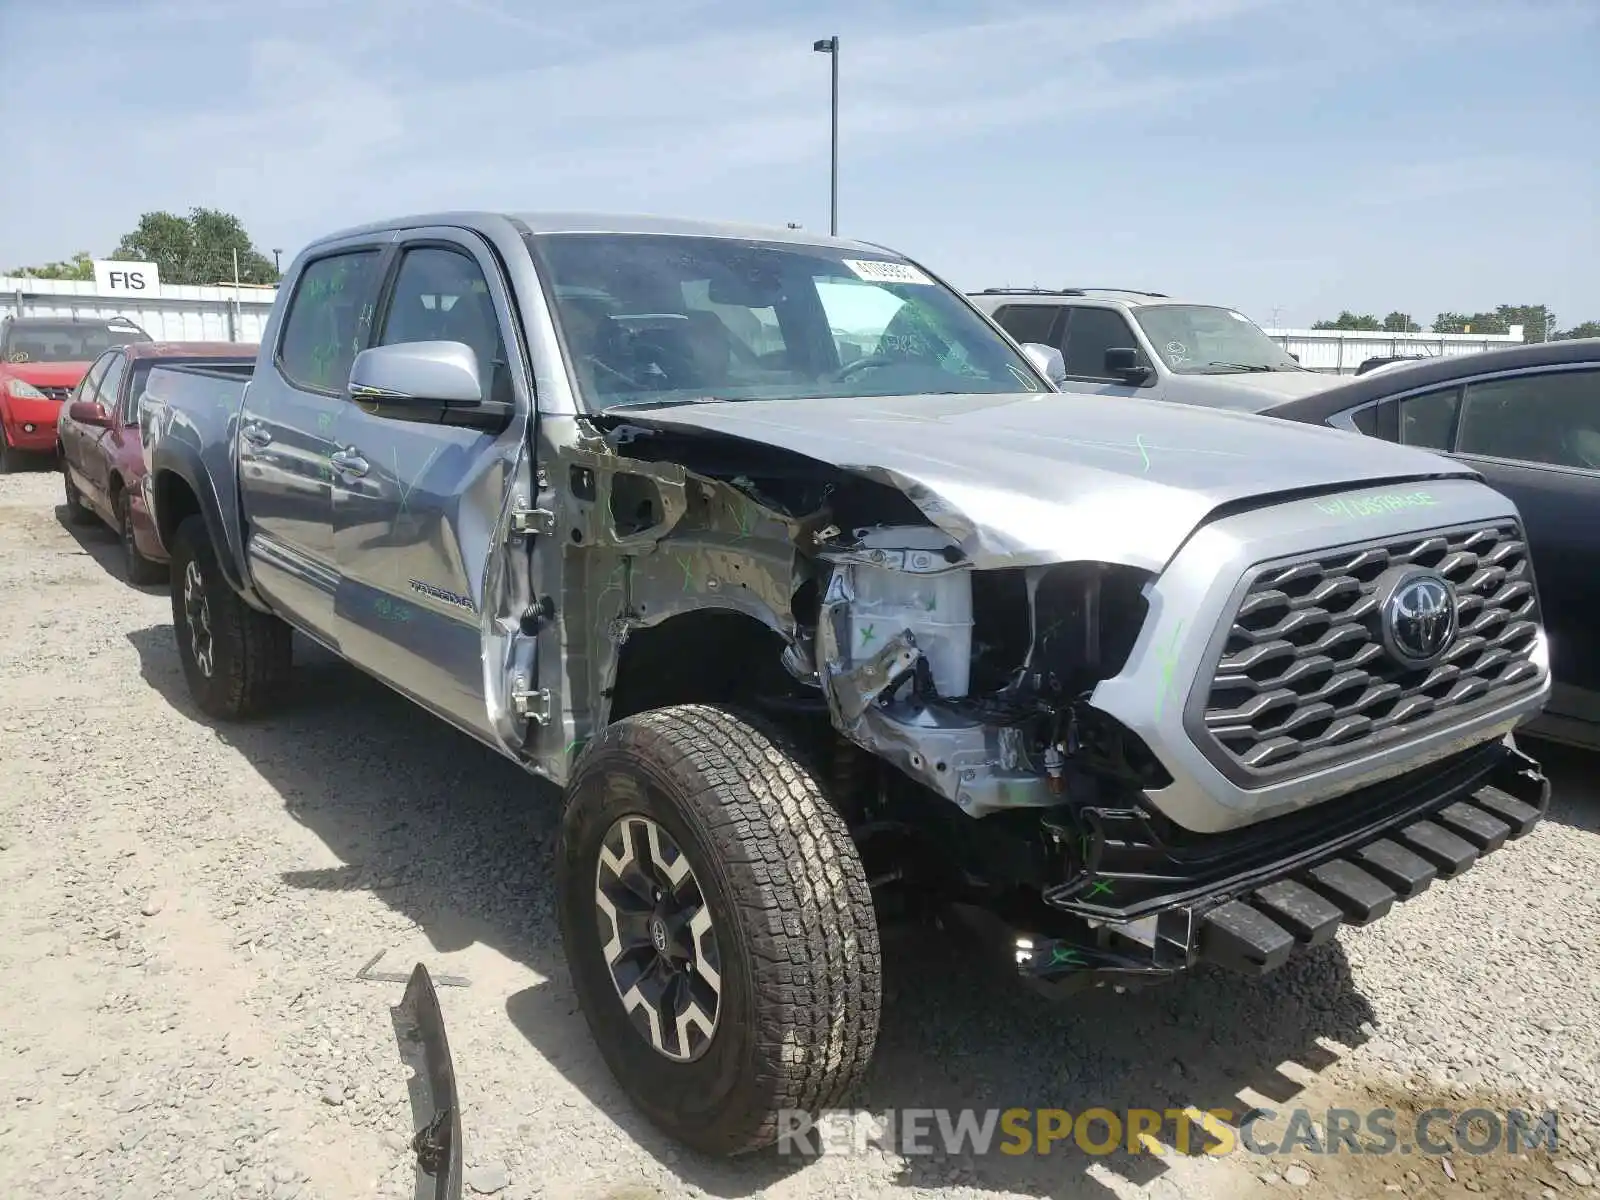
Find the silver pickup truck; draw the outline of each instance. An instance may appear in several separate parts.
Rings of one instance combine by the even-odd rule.
[[[1227,412],[1054,391],[1048,351],[1020,345],[926,268],[880,246],[788,232],[640,219],[451,213],[379,223],[318,240],[290,266],[249,383],[183,368],[153,372],[142,409],[149,506],[172,560],[173,632],[194,700],[214,718],[246,718],[282,694],[297,630],[566,793],[555,875],[572,981],[602,1055],[640,1109],[686,1144],[731,1154],[772,1143],[783,1119],[843,1103],[872,1059],[880,1008],[879,921],[898,913],[937,914],[1011,975],[1053,991],[1165,981],[1201,961],[1260,973],[1466,868],[1540,820],[1550,789],[1511,732],[1545,702],[1550,678],[1532,571],[1517,510],[1461,463],[1351,434]]]

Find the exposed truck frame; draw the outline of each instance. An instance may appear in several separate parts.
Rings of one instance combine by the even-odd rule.
[[[608,1064],[648,1116],[693,1146],[728,1154],[771,1143],[780,1110],[823,1108],[846,1097],[870,1062],[879,1012],[878,920],[899,905],[951,915],[1004,970],[1050,991],[1164,980],[1203,960],[1257,973],[1386,910],[1531,829],[1548,805],[1548,783],[1510,737],[1550,690],[1533,576],[1515,507],[1460,464],[1408,449],[1255,417],[1055,392],[1039,362],[924,267],[875,245],[773,231],[638,219],[443,214],[368,226],[318,241],[290,266],[248,385],[178,369],[152,373],[143,410],[149,505],[173,561],[173,620],[188,683],[203,710],[230,719],[260,711],[282,689],[297,629],[568,794],[556,880],[564,938],[583,1009]],[[972,388],[883,394],[850,386],[858,375],[917,367],[924,343],[887,330],[859,361],[818,340],[820,395],[725,401],[676,393],[602,411],[559,261],[566,239],[601,237],[626,267],[634,248],[681,238],[685,255],[726,253],[884,284],[963,347]],[[430,285],[428,311],[481,303],[480,349],[451,337],[388,337],[408,263],[473,272],[482,289]],[[334,295],[356,324],[337,376],[317,379],[285,314]],[[659,329],[685,313],[616,311],[632,362],[666,360]],[[792,288],[771,294],[796,341],[807,317]]]

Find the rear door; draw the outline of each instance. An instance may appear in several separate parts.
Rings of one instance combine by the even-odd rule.
[[[341,653],[456,725],[496,738],[485,704],[484,613],[495,608],[490,567],[500,553],[495,534],[525,444],[527,403],[507,426],[492,431],[444,421],[442,412],[408,413],[345,402],[337,424],[338,455],[333,474],[333,534],[339,572],[336,618]],[[373,346],[439,340],[465,343],[475,352],[486,399],[515,404],[514,370],[529,395],[518,346],[509,298],[496,258],[474,234],[452,229],[420,229],[402,236],[378,304],[372,339]]]
[[[322,642],[338,647],[334,612],[338,573],[333,541],[331,459],[353,359],[368,337],[389,234],[322,248],[296,274],[276,336],[272,365],[257,371],[246,390],[238,433],[239,477],[250,570],[256,586],[285,617]]]

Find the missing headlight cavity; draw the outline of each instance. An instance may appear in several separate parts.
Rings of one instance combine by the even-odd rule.
[[[1077,697],[1123,669],[1145,619],[1148,608],[1142,590],[1150,575],[1139,569],[1095,563],[1070,563],[1041,568],[1009,569],[974,573],[972,586],[974,622],[972,693],[976,697],[1021,688],[1043,699]]]

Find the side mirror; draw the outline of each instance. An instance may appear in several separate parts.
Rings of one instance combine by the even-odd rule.
[[[1298,355],[1292,352],[1286,352],[1291,359],[1298,364],[1301,361]]]
[[[70,420],[83,425],[101,428],[109,428],[111,421],[109,414],[97,403],[86,401],[75,401],[68,407],[68,416]]]
[[[1066,371],[1063,357],[1059,349],[1042,344],[1029,342],[1021,344],[1021,349],[1033,365],[1054,385],[1061,385],[1066,379]]]
[[[464,343],[449,341],[426,341],[373,347],[358,353],[351,367],[348,394],[358,403],[387,408],[412,410],[481,408],[485,400],[475,352]]]
[[[1129,347],[1116,347],[1105,350],[1104,365],[1107,374],[1121,377],[1126,382],[1133,384],[1143,384],[1153,373],[1151,367],[1140,362],[1138,349]]]

